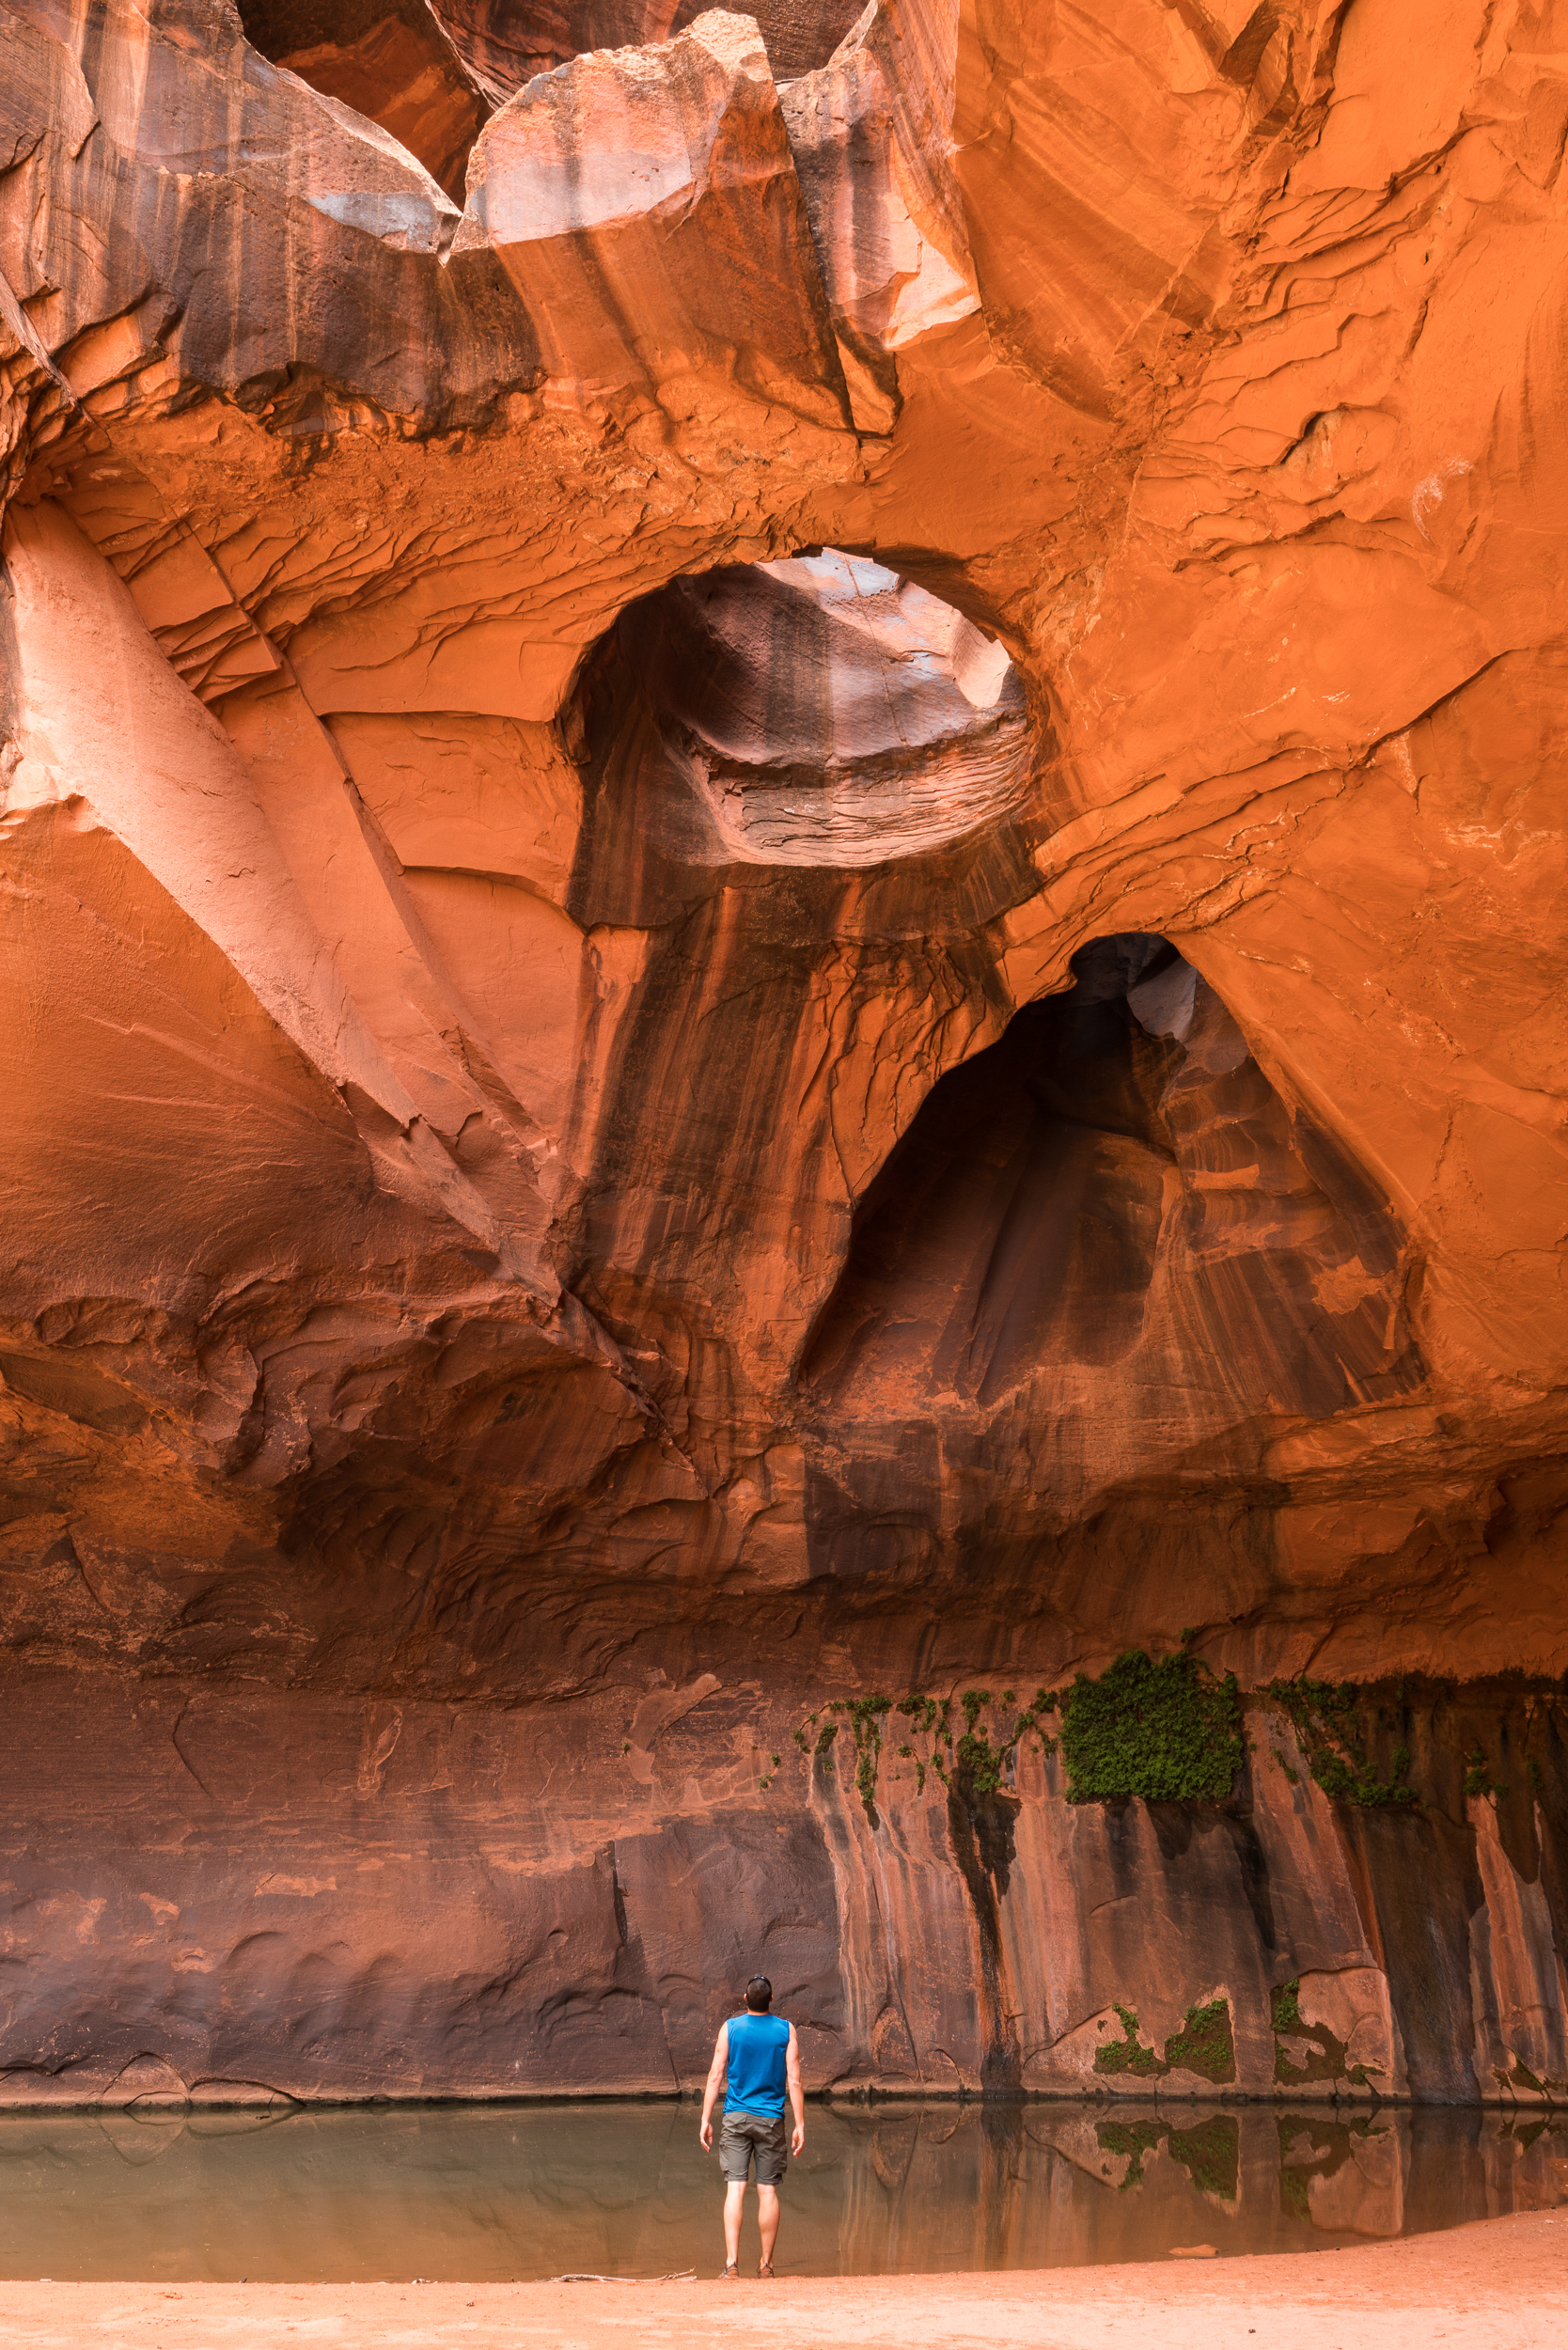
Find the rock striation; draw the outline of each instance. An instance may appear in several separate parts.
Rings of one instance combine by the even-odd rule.
[[[24,2103],[691,2088],[738,1979],[766,1964],[820,2087],[1301,2097],[1561,2098],[1568,2084],[1568,1199],[1562,1004],[1567,23],[1468,0],[1289,0],[1074,13],[1009,0],[782,1],[763,12],[490,0],[0,0],[0,938],[8,981],[0,1341],[2,2095]],[[1072,1707],[1130,1651],[1187,1660],[1241,1709],[1229,1793],[1078,1796]]]

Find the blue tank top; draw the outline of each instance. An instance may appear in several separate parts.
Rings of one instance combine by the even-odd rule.
[[[786,2056],[791,2026],[779,2016],[745,2013],[728,2019],[729,2060],[726,2102],[727,2113],[746,2112],[771,2117],[782,2117],[785,2108]]]

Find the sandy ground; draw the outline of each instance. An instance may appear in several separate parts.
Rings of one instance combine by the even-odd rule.
[[[973,2276],[650,2284],[189,2285],[8,2283],[0,2289],[0,2342],[7,2345],[124,2344],[138,2350],[258,2350],[258,2345],[416,2345],[540,2350],[631,2350],[644,2344],[718,2350],[755,2341],[813,2350],[1003,2350],[1011,2344],[1077,2350],[1526,2350],[1568,2342],[1568,2212],[1512,2217],[1376,2247],[1336,2251]]]

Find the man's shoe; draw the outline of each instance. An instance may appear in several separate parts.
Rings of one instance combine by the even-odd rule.
[[[773,2264],[769,2262],[764,2262],[760,2264],[758,2274],[759,2278],[772,2280],[775,2274]]]
[[[739,2273],[738,2263],[728,2263],[721,2273],[720,2280],[730,2281],[739,2281]]]

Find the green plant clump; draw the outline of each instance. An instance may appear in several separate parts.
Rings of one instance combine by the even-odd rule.
[[[1138,2018],[1135,2011],[1117,2003],[1116,2012],[1123,2025],[1123,2040],[1102,2044],[1096,2052],[1094,2070],[1107,2074],[1129,2074],[1141,2078],[1160,2076],[1168,2070],[1152,2047],[1141,2044],[1138,2038]]]
[[[999,1786],[1005,1766],[1016,1747],[1016,1739],[1000,1747],[994,1747],[986,1731],[979,1727],[979,1714],[992,1703],[991,1691],[971,1689],[964,1693],[962,1700],[965,1727],[955,1750],[955,1762],[974,1794],[982,1795],[994,1792]]]
[[[1167,2065],[1193,2070],[1216,2084],[1234,2080],[1236,2072],[1233,2036],[1228,2000],[1219,1998],[1201,2007],[1188,2009],[1183,2029],[1166,2043],[1165,2057]]]
[[[1305,2029],[1299,2007],[1300,1976],[1274,1989],[1271,1996],[1271,2021],[1276,2033],[1302,2033]]]
[[[1014,1762],[1019,1747],[1027,1733],[1035,1732],[1043,1753],[1055,1751],[1058,1741],[1045,1736],[1041,1716],[1058,1708],[1058,1693],[1040,1688],[1028,1707],[1017,1716],[1011,1731],[993,1747],[988,1732],[979,1725],[979,1714],[993,1703],[990,1691],[966,1690],[962,1700],[966,1726],[953,1755],[961,1784],[972,1794],[982,1796],[995,1793]],[[1009,1691],[1003,1694],[1004,1706],[1016,1705],[1016,1694]]]
[[[1188,2007],[1183,2028],[1167,2040],[1163,2056],[1140,2041],[1137,2013],[1117,2002],[1115,2010],[1122,2024],[1123,2039],[1102,2044],[1095,2054],[1096,2072],[1157,2079],[1177,2067],[1197,2072],[1217,2085],[1234,2080],[1236,2072],[1233,2033],[1228,1999],[1221,1998],[1200,2007]]]
[[[1123,1653],[1098,1682],[1080,1674],[1062,1698],[1061,1750],[1069,1771],[1068,1800],[1078,1803],[1131,1796],[1155,1801],[1222,1800],[1229,1795],[1245,1756],[1240,1700],[1234,1674],[1219,1678],[1184,1648],[1156,1663],[1139,1649]]]
[[[1466,1758],[1466,1769],[1463,1789],[1466,1796],[1506,1795],[1508,1788],[1506,1783],[1496,1780],[1491,1775],[1480,1744]]]
[[[950,1700],[937,1700],[923,1693],[913,1693],[900,1701],[897,1712],[910,1721],[915,1731],[919,1734],[934,1733],[939,1737],[945,1736]]]
[[[1355,1684],[1332,1684],[1302,1677],[1272,1682],[1263,1693],[1290,1716],[1314,1780],[1332,1800],[1367,1809],[1415,1803],[1417,1792],[1407,1784],[1411,1758],[1408,1747],[1402,1744],[1394,1752],[1388,1778],[1380,1779],[1371,1766],[1363,1744],[1358,1709],[1359,1690]]]

